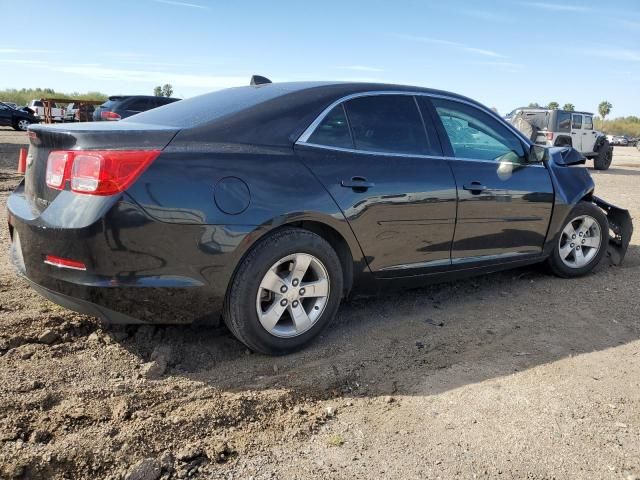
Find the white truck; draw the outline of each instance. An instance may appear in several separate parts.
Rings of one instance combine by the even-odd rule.
[[[44,104],[41,100],[34,100],[36,99],[30,101],[27,107],[32,110],[34,115],[40,119],[44,120],[45,113],[45,109]],[[60,122],[64,121],[65,115],[65,109],[54,106],[51,110],[52,119],[56,122]]]

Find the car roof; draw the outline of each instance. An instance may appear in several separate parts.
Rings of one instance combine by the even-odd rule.
[[[440,95],[464,100],[482,107],[479,103],[457,94],[415,86],[352,82],[285,82],[243,86],[221,90],[175,102],[131,117],[130,121],[171,127],[187,130],[200,131],[203,136],[205,131],[210,142],[229,142],[236,143],[290,146],[315,119],[329,106],[336,101],[354,94],[374,92],[410,92]]]
[[[590,112],[582,111],[572,111],[561,109],[535,108],[537,107],[522,107],[514,110],[514,111],[523,110],[521,111],[542,112],[546,112],[555,111],[576,114],[589,115],[593,116],[594,114]]]
[[[180,100],[180,99],[172,97],[160,97],[152,95],[114,95],[108,97],[108,100],[114,101],[117,100],[123,100],[132,98],[145,99],[154,99],[159,98],[171,100],[176,100],[174,101]]]

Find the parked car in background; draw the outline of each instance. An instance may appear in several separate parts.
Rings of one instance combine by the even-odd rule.
[[[559,147],[570,146],[582,153],[588,159],[593,160],[595,170],[605,170],[609,168],[613,157],[612,149],[606,136],[594,129],[593,114],[588,112],[579,112],[554,109],[530,108],[522,108],[512,112],[508,121],[522,132],[532,141],[539,145]]]
[[[139,113],[172,103],[181,100],[177,98],[154,96],[148,96],[137,95],[133,96],[111,96],[106,102],[95,109],[93,116],[94,121],[115,121],[123,119]]]
[[[627,137],[623,136],[614,136],[613,139],[613,145],[622,146],[627,146],[629,143]]]
[[[13,127],[15,130],[26,131],[31,124],[38,123],[40,120],[28,111],[20,109],[16,109],[3,102],[0,102],[0,125]]]
[[[43,120],[45,116],[45,111],[44,102],[35,99],[31,101],[27,106],[33,113],[37,117],[41,120]],[[65,108],[56,106],[51,107],[51,115],[54,122],[60,122],[64,121],[65,117]]]
[[[19,109],[19,105],[17,103],[11,102],[0,102],[3,103],[5,105],[7,105],[15,109]]]
[[[93,115],[95,111],[95,107],[96,106],[92,105],[73,103],[69,103],[66,108],[65,115],[65,122],[86,121],[90,121],[93,119]]]
[[[633,230],[629,213],[593,196],[595,184],[576,149],[537,146],[487,107],[457,94],[416,87],[367,83],[296,82],[232,88],[185,100],[117,122],[31,126],[29,156],[25,179],[7,200],[12,262],[40,294],[67,307],[115,322],[198,323],[216,322],[222,316],[232,333],[252,350],[277,355],[301,348],[330,324],[343,297],[350,293],[387,291],[394,285],[417,285],[543,262],[560,277],[585,276],[606,254],[622,262]]]

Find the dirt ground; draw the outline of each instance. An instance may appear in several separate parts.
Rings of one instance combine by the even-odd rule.
[[[305,351],[276,359],[250,353],[224,330],[183,327],[101,327],[97,320],[65,310],[43,299],[17,278],[8,262],[8,230],[0,227],[0,418],[0,478],[93,479],[153,480],[159,478],[254,479],[450,479],[454,478],[581,479],[640,480],[640,227],[638,224],[625,262],[621,267],[599,266],[595,274],[576,280],[562,280],[533,267],[410,291],[385,298],[357,299],[344,303],[333,326]],[[628,209],[640,219],[640,151],[616,147],[612,169],[593,173],[599,196]],[[14,173],[18,149],[26,135],[0,129],[0,225],[6,225],[5,200],[20,178]]]

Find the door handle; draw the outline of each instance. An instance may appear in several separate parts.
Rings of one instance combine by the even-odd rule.
[[[464,184],[462,189],[466,190],[471,191],[472,194],[479,194],[483,191],[487,190],[487,187],[476,181],[474,181],[469,184]]]
[[[366,190],[375,186],[375,183],[367,181],[368,180],[364,177],[353,176],[350,180],[342,180],[340,183],[341,187],[350,188],[357,192],[365,192]]]

